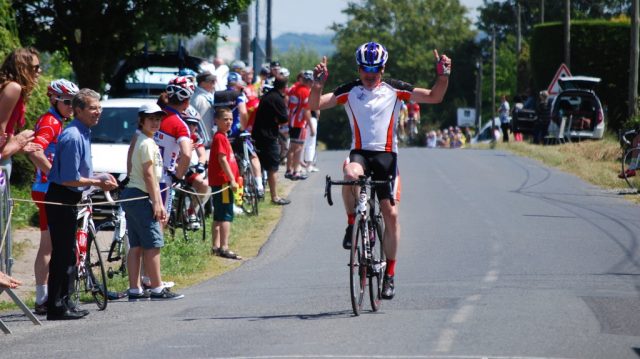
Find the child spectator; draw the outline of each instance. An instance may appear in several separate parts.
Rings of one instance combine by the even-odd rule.
[[[139,108],[139,118],[140,132],[132,151],[130,180],[123,192],[121,198],[126,199],[141,197],[149,197],[139,200],[121,202],[126,214],[130,246],[127,265],[129,280],[129,289],[128,293],[130,301],[150,300],[167,300],[184,298],[184,295],[172,292],[162,284],[160,270],[160,250],[164,245],[162,228],[168,219],[167,213],[163,205],[160,193],[159,181],[162,175],[163,163],[159,148],[153,138],[155,133],[159,130],[162,119],[165,115],[162,109],[156,104],[145,104]],[[144,257],[144,270],[146,275],[150,277],[152,288],[148,291],[144,291],[141,286],[140,277],[141,257]]]
[[[233,205],[234,201],[234,192],[238,190],[237,178],[240,176],[233,150],[226,134],[231,128],[233,121],[233,114],[229,108],[218,108],[215,113],[214,119],[218,129],[214,136],[210,150],[208,179],[209,177],[209,184],[212,188],[214,209],[212,232],[212,254],[231,259],[243,259],[239,255],[229,250],[228,245],[232,222],[234,217]]]

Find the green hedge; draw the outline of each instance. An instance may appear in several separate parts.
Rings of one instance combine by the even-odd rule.
[[[608,108],[607,123],[608,128],[614,130],[621,128],[626,120],[627,108],[629,65],[629,46],[630,24],[626,22],[614,22],[603,20],[585,20],[581,21],[573,21],[571,25],[571,63],[570,70],[573,75],[582,75],[599,77],[603,80],[595,90],[604,105]],[[539,91],[547,88],[560,64],[564,62],[563,35],[563,24],[558,22],[535,25],[532,39],[531,50],[531,64],[535,89]]]

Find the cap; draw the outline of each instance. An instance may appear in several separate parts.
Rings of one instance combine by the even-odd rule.
[[[313,71],[309,70],[307,70],[302,73],[302,75],[303,79],[308,81],[312,81],[314,80]]]
[[[203,71],[197,75],[196,79],[198,83],[208,81],[214,81],[217,79],[215,75],[209,71]]]
[[[280,67],[281,65],[279,61],[275,60],[270,62],[270,66],[271,68],[276,67]]]
[[[164,114],[164,112],[160,107],[160,106],[155,103],[146,103],[139,107],[138,112],[140,114],[153,114],[160,113]]]
[[[235,72],[230,72],[227,79],[229,85],[230,84],[235,83],[241,86],[245,86],[246,84],[242,79],[240,74],[239,74]]]

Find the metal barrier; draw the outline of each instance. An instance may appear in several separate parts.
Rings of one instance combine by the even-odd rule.
[[[5,167],[0,167],[0,258],[0,270],[8,275],[12,275],[12,266],[14,261],[12,257],[11,215],[13,204],[10,194],[9,178]],[[41,325],[40,321],[13,291],[11,288],[0,288],[0,294],[7,293],[13,301],[35,325]],[[11,334],[11,331],[0,318],[0,329],[6,334]]]

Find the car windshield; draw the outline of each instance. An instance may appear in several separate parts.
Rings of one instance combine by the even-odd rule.
[[[98,125],[91,129],[92,143],[129,143],[129,142],[137,127],[137,107],[104,107]]]

